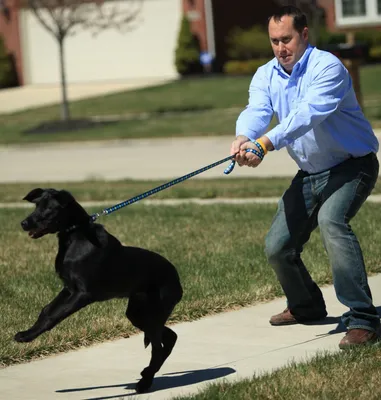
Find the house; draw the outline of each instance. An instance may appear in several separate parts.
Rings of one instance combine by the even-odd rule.
[[[15,66],[16,72],[18,77],[18,81],[23,84],[22,64],[21,51],[20,40],[19,19],[19,15],[17,5],[17,0],[10,0],[6,2],[5,0],[0,0],[0,34],[4,40],[6,47],[12,56]]]
[[[326,22],[329,29],[333,31],[338,30],[344,30],[370,28],[379,28],[381,25],[381,0],[319,0],[320,6],[324,8],[326,12]]]
[[[201,51],[208,51],[215,59],[214,66],[215,70],[221,71],[223,64],[228,60],[226,44],[226,40],[230,32],[233,28],[238,26],[244,29],[248,29],[255,24],[259,24],[266,26],[268,16],[272,14],[276,9],[278,2],[271,0],[261,3],[260,8],[257,1],[249,0],[221,1],[222,0],[183,0],[183,9],[185,14],[191,22],[191,27],[193,32],[199,39]]]
[[[174,63],[174,56],[182,13],[181,0],[145,0],[134,29],[126,33],[122,33],[114,29],[108,29],[95,36],[88,31],[83,30],[65,39],[65,55],[68,83],[76,83],[97,82],[147,79],[160,77],[169,78],[177,76]],[[4,39],[9,51],[14,57],[20,84],[25,85],[57,84],[60,80],[59,57],[59,48],[56,40],[39,22],[30,9],[20,6],[20,0],[0,0],[0,33]],[[105,7],[118,6],[120,10],[127,10],[131,2],[121,0],[105,2]]]
[[[95,37],[88,32],[83,31],[67,39],[65,44],[67,75],[68,83],[101,82],[113,80],[146,79],[160,77],[176,77],[174,58],[181,18],[184,14],[190,20],[193,33],[198,37],[201,51],[209,53],[214,59],[214,69],[219,71],[227,60],[226,47],[226,40],[232,28],[239,26],[245,30],[255,24],[266,25],[268,16],[272,14],[282,1],[278,0],[269,0],[258,6],[258,2],[253,0],[237,0],[233,1],[215,0],[144,0],[143,9],[139,23],[135,29],[125,34],[112,30],[105,31]],[[58,46],[51,34],[44,29],[29,9],[20,7],[20,0],[0,0],[0,34],[5,40],[7,48],[13,56],[20,84],[54,84],[59,83]],[[313,3],[324,9],[326,25],[331,30],[346,30],[358,27],[381,25],[381,0],[295,0],[282,3],[294,4],[306,9]],[[127,8],[128,2],[121,0],[114,0],[111,2]]]

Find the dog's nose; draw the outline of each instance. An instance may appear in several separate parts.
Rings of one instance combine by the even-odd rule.
[[[28,227],[28,222],[27,220],[23,220],[21,223],[21,226],[25,231]]]

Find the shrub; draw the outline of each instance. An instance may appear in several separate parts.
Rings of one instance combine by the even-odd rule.
[[[370,48],[369,53],[370,58],[376,60],[381,60],[381,46],[374,46]]]
[[[269,41],[268,34],[262,27],[256,25],[246,31],[240,28],[234,28],[230,33],[227,39],[227,53],[230,59],[235,60],[252,60],[258,58],[270,58],[273,54],[271,46]]]
[[[320,29],[319,30],[319,36],[317,39],[317,47],[324,48],[328,45],[337,44],[346,42],[346,35],[343,33],[330,32],[327,30],[322,28]]]
[[[268,62],[270,58],[263,58],[257,59],[244,61],[238,60],[232,60],[225,63],[223,69],[224,73],[234,75],[249,74],[253,75],[257,70],[261,66]]]
[[[17,85],[14,67],[11,61],[11,57],[7,52],[3,41],[0,36],[0,88],[4,88]]]
[[[381,45],[381,31],[373,29],[369,29],[362,31],[355,31],[355,42],[365,44],[371,47]],[[331,32],[323,28],[319,28],[319,37],[317,43],[318,47],[321,47],[325,45],[344,43],[346,42],[346,37],[345,33],[339,32]]]
[[[366,51],[365,59],[367,62],[374,61],[378,61],[380,58],[381,34],[381,30],[369,29],[362,31],[355,31],[355,42],[358,44],[365,45],[370,51]],[[346,43],[346,36],[344,33],[330,32],[323,28],[319,29],[319,38],[317,44],[319,48],[330,51],[333,45],[341,43]]]
[[[199,60],[200,54],[200,49],[199,42],[196,36],[191,32],[189,20],[184,16],[182,19],[181,26],[178,37],[177,47],[175,53],[175,65],[177,70],[179,74],[184,75],[195,73],[199,73],[203,70]]]
[[[374,46],[381,45],[381,31],[372,29],[368,30],[355,32],[355,40],[358,42],[364,43],[368,45],[370,47]]]

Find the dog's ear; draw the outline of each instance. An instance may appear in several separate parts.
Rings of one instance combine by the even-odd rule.
[[[39,188],[35,188],[26,195],[23,199],[24,200],[34,203],[35,203],[40,199],[44,192],[44,189]]]
[[[68,191],[64,190],[60,190],[55,196],[55,198],[59,203],[63,207],[70,203],[74,202],[75,200],[73,196]]]

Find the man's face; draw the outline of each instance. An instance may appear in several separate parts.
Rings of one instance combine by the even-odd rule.
[[[270,40],[274,54],[282,66],[290,74],[295,64],[299,61],[308,45],[308,29],[307,27],[300,33],[295,30],[293,26],[293,17],[287,15],[282,17],[280,21],[276,21],[272,18],[269,22],[268,28]]]

